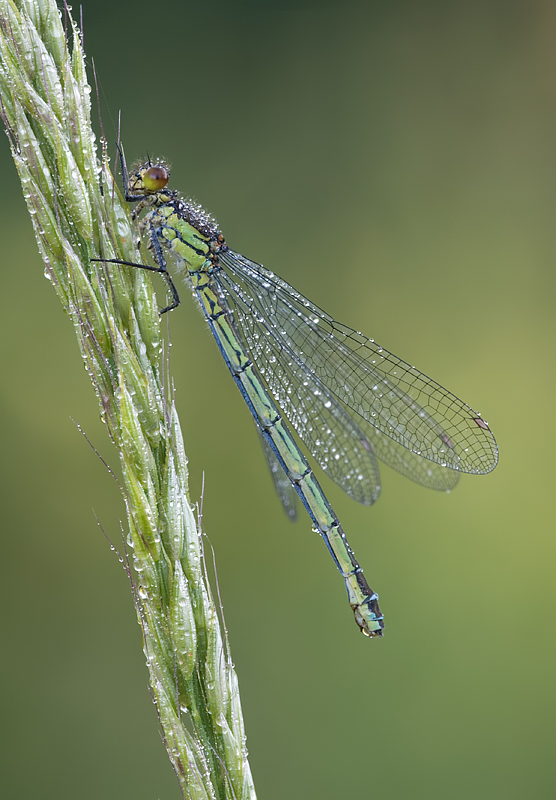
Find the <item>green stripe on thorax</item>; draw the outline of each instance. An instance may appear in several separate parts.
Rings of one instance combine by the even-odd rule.
[[[177,212],[173,204],[167,204],[155,209],[147,216],[149,224],[152,223],[155,229],[160,231],[159,238],[163,239],[163,243],[170,247],[180,258],[184,260],[190,270],[195,271],[203,266],[210,252],[210,240],[200,232]]]
[[[146,199],[145,205],[151,205],[150,209],[142,220],[142,228],[146,233],[153,229],[160,242],[174,252],[186,265],[189,271],[194,272],[207,269],[214,260],[215,254],[225,242],[218,229],[214,219],[196,203],[182,200],[177,193],[170,191],[160,191]]]

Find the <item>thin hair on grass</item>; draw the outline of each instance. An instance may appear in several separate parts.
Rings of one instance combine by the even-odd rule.
[[[91,259],[137,260],[139,235],[112,174],[101,120],[100,154],[91,125],[91,89],[87,80],[81,32],[77,27],[65,2],[62,16],[54,0],[0,0],[0,109],[46,273],[73,325],[79,350],[98,399],[100,413],[119,458],[121,474],[119,482],[125,502],[129,531],[124,537],[124,567],[128,573],[142,631],[151,689],[164,741],[183,796],[192,800],[254,800],[255,792],[248,762],[237,679],[230,660],[227,634],[222,632],[206,574],[201,539],[189,498],[187,463],[155,295],[147,272]]]

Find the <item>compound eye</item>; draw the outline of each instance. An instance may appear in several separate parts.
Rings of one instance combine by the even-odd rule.
[[[152,166],[145,170],[142,177],[143,184],[148,191],[153,192],[162,190],[167,184],[169,180],[169,174],[165,168],[159,165],[157,166]]]

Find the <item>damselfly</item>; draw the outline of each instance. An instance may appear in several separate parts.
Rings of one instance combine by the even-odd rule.
[[[371,590],[335,514],[284,420],[285,416],[322,469],[352,498],[368,506],[377,500],[381,488],[377,458],[422,486],[445,491],[455,487],[460,473],[487,474],[497,465],[498,453],[495,439],[482,417],[440,385],[360,333],[340,324],[275,274],[229,248],[212,217],[194,202],[183,200],[176,191],[167,189],[169,170],[163,162],[145,162],[128,174],[122,150],[120,154],[126,201],[139,203],[133,211],[157,266],[110,259],[104,260],[158,272],[165,278],[172,302],[159,313],[175,309],[181,300],[167,266],[165,252],[170,252],[198,301],[222,355],[255,420],[278,494],[289,517],[295,517],[295,497],[299,496],[344,579],[351,608],[363,633],[371,637],[382,636],[383,620],[376,593]]]

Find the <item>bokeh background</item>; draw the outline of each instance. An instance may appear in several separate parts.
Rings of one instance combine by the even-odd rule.
[[[252,422],[198,311],[188,297],[171,319],[173,368],[195,499],[205,477],[204,526],[216,553],[220,588],[240,682],[254,777],[260,798],[499,799],[554,798],[555,490],[556,5],[550,0],[275,2],[95,2],[83,2],[86,53],[96,66],[105,133],[114,141],[119,109],[127,157],[163,153],[173,164],[172,182],[213,211],[231,246],[278,272],[321,306],[434,377],[484,414],[497,437],[501,452],[499,468],[487,477],[465,477],[451,495],[429,492],[383,468],[383,496],[373,509],[358,507],[325,478],[321,479],[387,615],[384,640],[366,641],[353,623],[340,577],[305,515],[290,526],[273,492]],[[116,463],[68,321],[43,273],[6,141],[1,147],[2,291],[0,295],[2,556],[1,560],[0,767],[3,796],[22,798],[176,798],[180,796],[157,729],[127,578],[94,519],[117,544],[124,512],[116,485],[75,427],[74,417],[109,463]]]

